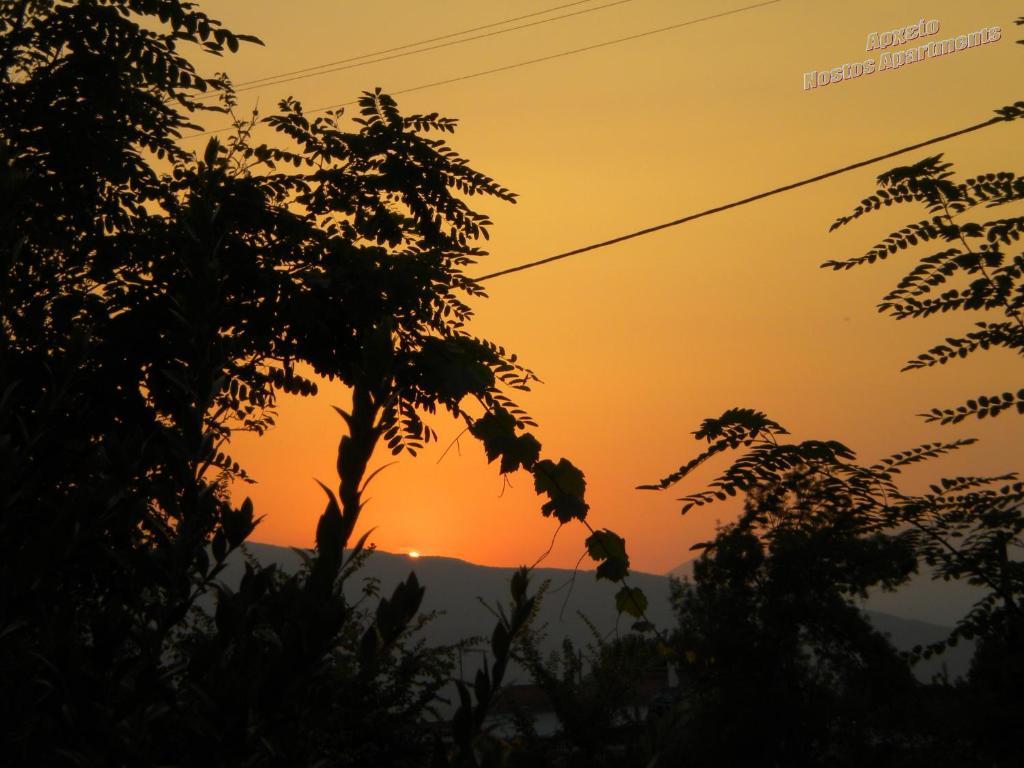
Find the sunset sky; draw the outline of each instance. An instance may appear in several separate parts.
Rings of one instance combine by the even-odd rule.
[[[829,235],[829,224],[872,191],[877,173],[942,151],[965,175],[1022,168],[1022,128],[1018,120],[684,226],[486,283],[490,299],[476,302],[474,332],[514,350],[545,382],[519,401],[541,425],[536,431],[548,458],[568,457],[587,474],[591,525],[610,528],[626,537],[634,569],[661,573],[692,557],[689,549],[737,511],[728,503],[680,516],[676,497],[697,490],[722,463],[666,493],[633,490],[672,471],[701,448],[690,435],[702,419],[735,405],[762,409],[801,438],[839,439],[869,461],[924,442],[971,435],[982,443],[909,476],[912,489],[937,475],[1024,470],[1024,422],[1012,416],[940,429],[914,416],[927,408],[1021,386],[1019,359],[998,351],[922,372],[898,373],[904,361],[968,324],[965,317],[896,322],[873,308],[910,264],[904,252],[884,264],[839,274],[818,269],[822,260],[855,256],[924,212],[908,207],[870,216]],[[518,204],[486,203],[494,224],[482,274],[686,215],[985,120],[994,108],[1019,100],[1024,30],[1012,24],[1024,11],[1021,0],[903,2],[783,0],[774,4],[583,53],[397,96],[403,112],[438,112],[461,121],[450,143],[477,167],[520,195]],[[437,463],[462,426],[438,418],[439,442],[414,459],[405,456],[373,482],[358,533],[374,526],[372,540],[383,550],[451,556],[491,565],[532,564],[547,548],[557,524],[543,517],[528,474],[512,475],[509,489],[468,435]],[[556,6],[560,0],[501,3],[457,0],[362,2],[201,2],[201,7],[236,32],[258,35],[267,44],[203,66],[226,70],[238,82],[352,57]],[[545,56],[750,5],[756,0],[628,0],[600,10],[490,38],[239,94],[241,112],[293,95],[309,109],[347,102],[377,85],[391,92]],[[236,437],[234,454],[260,482],[246,489],[265,518],[254,540],[309,547],[324,498],[313,478],[335,485],[336,446],[344,426],[330,406],[347,402],[346,391],[324,386],[316,399],[281,398],[278,427],[264,438]],[[878,56],[865,51],[867,34],[916,23],[922,18],[942,23],[934,40],[1000,25],[1001,41],[805,93],[802,73]],[[572,567],[582,553],[585,529],[572,524],[563,529],[545,565]],[[612,3],[596,0],[553,12],[552,16]]]

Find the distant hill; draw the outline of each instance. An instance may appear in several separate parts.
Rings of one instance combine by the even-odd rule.
[[[693,574],[693,567],[695,560],[691,559],[677,566],[669,571],[667,575],[680,579],[685,578],[692,578]]]
[[[388,594],[413,571],[426,589],[422,611],[440,614],[425,628],[428,642],[445,645],[470,637],[489,636],[495,619],[481,601],[490,605],[508,602],[508,583],[515,569],[483,566],[452,558],[424,556],[414,559],[404,555],[375,551],[349,586],[352,598],[357,598],[366,578],[377,580],[382,594]],[[596,581],[593,570],[574,573],[566,569],[540,568],[533,571],[532,585],[535,590],[545,581],[550,582],[535,625],[546,633],[545,651],[557,650],[566,636],[581,649],[593,642],[593,635],[580,613],[608,639],[628,631],[633,619],[616,615],[614,604],[615,584]],[[890,636],[895,646],[905,650],[944,638],[957,615],[951,603],[938,598],[938,590],[912,584],[922,604],[915,604],[915,598],[907,595],[878,595],[869,600],[867,614],[874,625]],[[670,631],[675,619],[669,602],[669,577],[635,572],[630,577],[630,585],[642,588],[649,599],[648,618],[661,629]],[[953,678],[966,672],[972,649],[962,644],[941,657],[922,664],[915,670],[921,679],[928,679],[945,665]],[[275,564],[288,573],[300,568],[302,558],[292,549],[265,544],[246,544],[246,549],[263,565]],[[242,558],[235,553],[221,579],[228,585],[236,585],[243,571]],[[692,574],[692,563],[686,563],[670,572],[678,577]],[[953,616],[949,623],[922,620],[922,616]],[[514,682],[524,682],[522,670],[518,670]]]
[[[948,582],[934,579],[926,574],[919,574],[895,592],[886,592],[880,589],[872,591],[861,606],[875,627],[889,636],[894,645],[901,650],[909,650],[918,645],[927,645],[947,637],[952,626],[969,611],[982,594],[980,589],[962,582]],[[948,650],[941,656],[919,662],[914,671],[920,679],[927,680],[936,674],[944,671],[952,678],[966,674],[974,648],[973,641]],[[676,578],[692,578],[694,559],[674,567],[667,575]]]
[[[453,558],[424,556],[415,558],[375,550],[350,586],[352,598],[357,597],[364,579],[378,579],[381,593],[387,595],[413,571],[426,589],[422,610],[442,612],[427,628],[428,638],[435,643],[452,643],[471,636],[489,636],[496,620],[480,600],[490,605],[509,602],[509,581],[516,569],[481,566]],[[533,573],[530,589],[535,590],[546,580],[551,584],[542,602],[535,627],[546,629],[548,649],[558,648],[565,636],[581,648],[593,641],[592,633],[580,616],[581,612],[610,639],[616,631],[628,632],[634,619],[616,614],[614,596],[619,586],[606,581],[597,582],[593,571],[574,572],[565,569],[537,568]],[[649,600],[648,616],[659,628],[668,628],[672,622],[668,580],[662,576],[633,572],[629,584],[643,589]],[[289,573],[299,568],[302,559],[292,550],[267,544],[246,544],[247,549],[263,565],[274,563]],[[231,560],[222,580],[229,584],[237,583],[242,573],[241,558]]]
[[[873,591],[863,605],[866,610],[885,613],[919,622],[951,627],[966,614],[983,594],[982,590],[961,581],[946,581],[933,579],[929,574],[921,573],[894,592]],[[668,575],[678,578],[692,578],[694,560],[689,560],[672,569]]]

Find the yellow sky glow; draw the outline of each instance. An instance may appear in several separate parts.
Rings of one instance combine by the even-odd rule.
[[[916,412],[1017,385],[1018,360],[992,351],[939,369],[900,374],[903,362],[966,325],[960,317],[901,323],[875,313],[874,305],[908,267],[906,258],[840,275],[818,269],[822,260],[858,255],[921,211],[885,211],[829,235],[829,224],[871,192],[878,172],[941,151],[965,174],[1021,168],[1022,125],[1015,123],[964,136],[940,146],[670,230],[489,283],[472,331],[514,350],[545,382],[519,401],[537,419],[546,457],[568,457],[587,473],[591,524],[626,536],[634,569],[663,572],[692,556],[688,549],[736,512],[733,503],[680,516],[675,497],[698,489],[722,464],[712,466],[672,494],[633,490],[666,474],[700,450],[690,435],[702,419],[735,405],[763,409],[799,438],[841,439],[868,461],[931,440],[975,436],[982,443],[910,476],[917,485],[936,475],[1020,470],[1022,423],[1012,416],[942,428],[922,423]],[[774,5],[602,49],[397,97],[403,112],[437,112],[461,120],[451,143],[475,165],[521,195],[518,204],[485,203],[494,224],[481,274],[518,264],[747,196],[986,119],[996,107],[1016,101],[1024,50],[1014,43],[1024,32],[1011,24],[1024,10],[1018,0],[847,3],[785,0]],[[443,417],[433,422],[441,441],[414,459],[404,457],[375,480],[356,536],[375,526],[371,539],[381,550],[404,551],[413,539],[422,551],[506,567],[535,561],[548,547],[554,530],[525,474],[513,475],[509,488],[466,436],[440,459],[462,428]],[[202,4],[235,31],[258,35],[268,44],[216,62],[238,82],[387,48],[555,5],[551,2],[485,3],[457,0],[430,3],[218,2]],[[633,0],[601,11],[437,51],[240,94],[241,112],[292,94],[310,108],[348,101],[377,85],[390,92],[737,8],[716,1]],[[343,425],[330,405],[346,405],[345,390],[325,386],[317,398],[282,397],[277,428],[262,440],[241,435],[232,450],[260,483],[245,489],[265,516],[255,540],[310,547],[324,498],[313,478],[334,484],[335,453]],[[979,48],[805,92],[802,73],[866,59],[866,36],[921,20],[940,19],[942,37],[1000,25],[1003,39]],[[585,529],[570,525],[561,531],[544,565],[573,567],[581,554]]]

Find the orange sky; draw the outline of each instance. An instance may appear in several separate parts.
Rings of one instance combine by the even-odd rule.
[[[517,352],[546,382],[520,401],[537,419],[546,457],[567,456],[587,473],[592,524],[625,535],[635,569],[662,572],[691,557],[688,549],[736,510],[726,504],[680,516],[674,497],[698,489],[705,473],[670,494],[632,490],[669,472],[699,449],[690,435],[701,419],[735,405],[761,408],[801,438],[839,438],[869,460],[927,441],[976,435],[983,443],[912,476],[916,485],[934,475],[1021,470],[1022,422],[1011,416],[944,429],[922,423],[915,412],[1019,385],[1011,355],[992,352],[941,369],[899,374],[902,362],[966,324],[961,318],[897,322],[874,312],[874,304],[906,269],[906,259],[840,275],[817,268],[824,259],[855,256],[921,211],[869,217],[830,236],[828,225],[871,191],[883,164],[674,229],[489,283],[473,330]],[[439,112],[462,122],[451,142],[472,163],[521,195],[518,205],[487,204],[494,223],[486,272],[668,220],[989,118],[992,108],[1016,101],[1024,51],[1012,42],[1024,35],[1011,21],[1024,13],[1020,0],[914,2],[783,0],[775,5],[587,53],[397,97],[403,112]],[[375,481],[360,526],[381,549],[453,556],[496,566],[532,563],[547,547],[556,524],[542,517],[527,474],[512,476],[509,490],[469,438],[439,464],[440,451],[462,428],[438,419],[441,446],[401,460]],[[256,34],[266,42],[209,67],[228,70],[236,82],[354,56],[557,5],[557,0],[505,3],[452,0],[360,4],[322,0],[297,4],[219,1],[201,5],[235,31]],[[241,94],[242,109],[294,94],[308,109],[348,101],[375,85],[392,91],[582,46],[750,4],[746,2],[634,0],[594,13],[424,54]],[[333,465],[342,423],[329,406],[346,403],[345,391],[326,387],[316,399],[281,398],[278,428],[262,439],[237,437],[233,451],[260,483],[248,489],[264,519],[255,540],[309,547],[324,498],[313,477],[335,485]],[[923,19],[941,21],[939,38],[999,24],[1004,30],[1001,42],[809,92],[802,91],[802,72],[864,60],[866,36]],[[1021,168],[1021,125],[1013,123],[959,138],[939,147],[965,173]],[[581,554],[585,530],[568,525],[545,563],[571,568]]]

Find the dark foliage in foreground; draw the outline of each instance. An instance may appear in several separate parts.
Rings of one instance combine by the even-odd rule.
[[[450,654],[421,641],[423,588],[412,574],[389,595],[352,596],[366,538],[353,542],[376,449],[413,453],[437,438],[428,420],[441,409],[461,420],[502,472],[529,471],[546,517],[585,523],[598,577],[620,583],[619,611],[642,620],[647,598],[629,586],[625,541],[611,531],[589,529],[585,477],[569,460],[544,458],[528,417],[509,396],[536,380],[513,354],[467,330],[480,285],[465,275],[491,222],[466,202],[477,195],[512,202],[513,194],[471,166],[442,140],[456,124],[435,114],[404,116],[385,93],[364,93],[353,128],[331,111],[312,120],[290,99],[265,121],[280,144],[253,142],[254,123],[236,119],[229,138],[209,140],[198,157],[178,143],[200,115],[229,114],[234,101],[227,78],[201,76],[182,50],[218,55],[259,40],[232,32],[181,0],[15,0],[0,7],[0,673],[3,759],[11,765],[223,765],[227,766],[526,765],[1012,765],[1021,707],[1024,576],[1013,549],[1020,546],[1022,487],[1013,476],[945,479],[921,495],[904,494],[894,481],[904,467],[964,446],[968,441],[933,443],[865,467],[838,441],[785,442],[785,429],[756,411],[733,409],[701,426],[708,450],[655,486],[668,488],[718,453],[743,455],[704,491],[686,496],[686,509],[742,493],[749,497],[743,516],[706,545],[693,580],[675,591],[680,624],[673,634],[599,642],[587,668],[571,648],[554,662],[540,658],[527,633],[536,605],[526,570],[518,573],[488,639],[489,661],[470,681],[454,681],[454,717],[439,725],[431,719],[442,687],[453,681]],[[951,246],[923,259],[881,306],[900,317],[989,309],[1003,315],[919,356],[909,367],[926,367],[998,345],[1021,351],[1021,220],[960,223],[960,213],[1022,199],[1020,179],[1004,172],[955,183],[938,157],[881,176],[882,188],[853,215],[898,201],[924,204],[931,218],[890,235],[867,262],[925,240]],[[276,393],[315,394],[320,379],[341,381],[351,392],[336,469],[305,569],[292,575],[250,564],[236,589],[218,583],[227,562],[259,523],[251,502],[233,502],[227,489],[251,479],[228,452],[231,434],[272,428]],[[903,659],[866,622],[852,601],[870,587],[896,588],[920,566],[985,587],[986,595],[948,638],[979,641],[968,681],[920,687]],[[551,739],[539,737],[523,717],[518,741],[488,729],[511,663],[520,660],[554,703],[563,728]],[[929,413],[943,423],[1022,409],[1020,393],[1006,392]],[[641,672],[667,672],[671,665],[682,684],[658,703],[640,699]],[[929,294],[957,276],[968,284],[935,297]]]
[[[337,112],[311,120],[289,99],[265,122],[280,142],[273,146],[252,142],[253,123],[236,119],[227,139],[211,138],[197,157],[179,142],[202,114],[226,121],[234,100],[227,78],[201,76],[186,54],[220,54],[259,40],[233,32],[181,0],[21,1],[0,6],[0,519],[0,676],[4,758],[18,764],[153,765],[187,764],[278,765],[417,763],[429,756],[470,762],[491,685],[500,685],[500,668],[474,687],[468,725],[440,749],[421,721],[446,675],[447,659],[412,640],[423,590],[412,577],[389,596],[355,606],[342,590],[356,563],[344,556],[359,519],[371,456],[379,446],[412,454],[436,436],[426,419],[442,408],[462,420],[504,472],[530,471],[546,514],[565,522],[587,516],[584,475],[567,460],[543,458],[528,417],[508,396],[536,379],[510,352],[467,331],[471,311],[463,299],[483,292],[462,270],[484,254],[474,245],[491,223],[466,201],[477,196],[513,201],[512,193],[471,166],[443,141],[456,124],[435,114],[402,116],[393,100],[378,91],[365,94],[350,128]],[[291,577],[253,566],[235,592],[216,585],[227,560],[259,522],[252,503],[231,501],[227,488],[251,480],[228,452],[231,434],[272,428],[276,393],[313,395],[320,379],[341,381],[353,392],[338,452],[339,485],[328,494],[307,571]],[[525,578],[515,584],[515,609],[494,654],[501,658],[530,613]],[[213,622],[191,620],[198,601],[217,593]],[[619,564],[616,581],[627,571],[625,551],[594,554]]]
[[[975,440],[936,441],[863,466],[849,448],[834,440],[789,441],[786,429],[758,410],[735,408],[703,422],[694,435],[707,446],[700,454],[646,489],[663,490],[680,483],[705,462],[733,453],[733,462],[704,489],[681,497],[683,513],[738,495],[748,496],[742,516],[705,544],[692,581],[678,587],[680,670],[685,682],[673,740],[680,759],[694,765],[943,765],[1010,766],[1020,761],[1016,724],[1024,714],[1024,539],[1024,485],[1014,473],[944,478],[913,495],[896,483],[907,468],[968,446]],[[927,216],[890,234],[862,256],[823,265],[838,270],[871,264],[929,244],[931,248],[881,301],[879,310],[902,320],[953,312],[978,317],[971,329],[911,359],[905,371],[941,365],[994,348],[1024,353],[1024,218],[1019,215],[1024,185],[1016,174],[1003,170],[956,181],[951,165],[938,156],[880,174],[878,189],[833,225],[833,229],[887,206],[919,205]],[[962,580],[981,588],[982,596],[942,642],[915,650],[904,660],[869,627],[853,600],[870,589],[895,589],[920,570],[946,582]],[[909,677],[908,662],[929,658],[964,640],[977,645],[967,680],[920,686]],[[993,392],[956,407],[936,407],[921,415],[942,425],[1024,411],[1024,391]],[[1024,102],[997,110],[1005,121],[1024,117]],[[989,207],[1007,211],[1002,218],[982,218]]]

